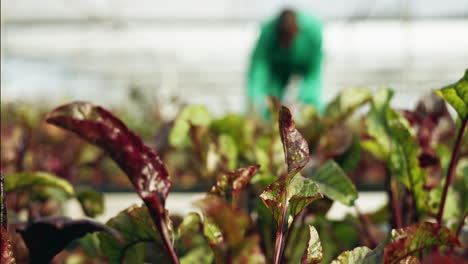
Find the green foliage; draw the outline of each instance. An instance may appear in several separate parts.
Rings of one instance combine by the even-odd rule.
[[[390,164],[390,168],[392,175],[412,191],[420,208],[426,207],[425,202],[427,199],[427,193],[423,189],[427,176],[426,172],[419,166],[418,157],[420,153],[420,148],[415,137],[411,132],[409,126],[405,120],[393,110],[389,109],[387,111],[387,119],[391,140],[391,150],[389,154]]]
[[[461,120],[468,118],[468,68],[463,77],[457,82],[441,89],[436,91],[439,95],[445,99],[457,112]]]
[[[351,206],[353,205],[358,196],[357,190],[354,185],[350,180],[342,169],[332,160],[330,160],[320,168],[316,173],[311,176],[311,178],[318,186],[321,192],[331,199],[336,200],[346,205]]]
[[[208,247],[197,247],[181,258],[180,259],[180,263],[183,264],[191,264],[195,263],[202,264],[208,264],[212,263],[213,259],[213,254],[210,248]]]
[[[91,217],[95,217],[103,213],[104,211],[104,198],[102,193],[94,191],[94,190],[87,188],[89,189],[82,189],[77,191],[76,193],[76,197],[80,203],[83,210],[86,216]]]
[[[304,264],[313,264],[320,263],[323,257],[322,252],[322,246],[316,229],[311,225],[309,227],[309,239],[307,243],[306,249],[302,258],[301,263]]]
[[[156,229],[146,206],[136,206],[134,205],[124,210],[114,217],[109,220],[106,224],[119,232],[125,241],[123,243],[115,239],[114,237],[104,233],[99,233],[100,248],[103,255],[107,257],[110,264],[125,263],[131,264],[134,263],[143,263],[146,243],[152,243],[154,247],[159,249],[156,251],[162,252],[162,244],[161,237]],[[167,263],[162,254],[162,257],[161,263]]]
[[[219,148],[220,152],[224,155],[228,162],[228,169],[233,170],[237,168],[238,154],[238,148],[235,142],[231,136],[225,134],[221,134],[218,139]]]
[[[375,264],[420,263],[433,256],[446,260],[451,256],[440,256],[461,245],[458,236],[440,223],[418,222],[418,219],[431,220],[438,211],[443,211],[443,220],[463,236],[459,225],[464,223],[467,211],[468,175],[466,149],[461,143],[460,167],[450,159],[454,124],[442,99],[425,101],[414,111],[395,111],[390,106],[393,90],[382,88],[372,95],[365,89],[352,89],[339,94],[328,106],[323,117],[312,107],[302,108],[296,125],[289,110],[274,99],[269,101],[271,116],[277,118],[278,126],[252,118],[233,114],[215,120],[203,105],[184,108],[174,122],[164,122],[153,142],[161,156],[148,146],[119,119],[103,108],[85,102],[77,102],[57,108],[48,115],[48,122],[76,133],[83,138],[105,150],[126,174],[146,206],[133,206],[121,212],[103,226],[89,220],[79,221],[56,219],[51,223],[35,216],[42,214],[42,205],[60,197],[50,195],[45,199],[37,199],[37,190],[62,193],[63,200],[76,196],[87,216],[94,217],[103,212],[103,195],[90,189],[73,190],[73,185],[53,175],[40,172],[7,174],[5,191],[17,191],[14,211],[28,210],[33,223],[56,229],[61,238],[43,243],[20,227],[24,240],[32,247],[44,249],[55,243],[60,245],[46,255],[51,258],[75,238],[67,232],[78,226],[87,228],[79,236],[91,231],[107,230],[110,234],[103,233],[88,235],[78,242],[78,251],[73,246],[67,249],[68,262],[123,263],[235,263],[338,263]],[[384,178],[389,202],[374,212],[347,216],[340,220],[328,220],[327,213],[335,201],[352,207],[359,196],[352,180],[370,172]],[[175,233],[165,205],[172,181],[187,178],[198,184],[213,184],[206,197],[195,204],[201,211],[183,217],[171,216],[177,228]],[[467,119],[467,72],[460,81],[437,92],[454,107],[461,119]],[[106,156],[100,150],[83,148],[76,153],[78,165],[69,170],[75,172],[76,167],[92,172]],[[9,160],[18,148],[14,146],[1,161],[7,169],[32,164],[32,157],[23,157],[14,165]],[[449,167],[453,167],[455,185],[445,189],[438,183]],[[369,101],[372,107],[362,120],[349,119],[358,109]],[[392,226],[406,227],[392,230],[384,241],[389,219]],[[445,212],[439,203],[446,194]],[[37,256],[46,250],[30,250]],[[372,250],[361,245],[379,245]],[[93,174],[87,173],[88,180],[92,180]],[[2,227],[2,238],[7,231]]]
[[[390,101],[394,93],[391,89],[381,88],[377,92],[373,97],[372,102],[371,109],[368,114],[366,120],[367,126],[367,130],[370,136],[374,138],[382,152],[385,153],[384,156],[387,156],[391,149],[391,141],[390,136],[388,130],[387,111],[389,108]]]
[[[5,177],[5,191],[8,192],[14,191],[19,189],[28,188],[39,186],[51,187],[59,189],[70,195],[74,195],[74,189],[72,185],[65,180],[54,175],[46,172],[20,172],[16,173],[10,174]]]
[[[440,246],[444,245],[449,246],[461,245],[457,237],[447,228],[434,223],[425,222],[414,224],[408,227],[396,230],[392,230],[390,243],[384,247],[384,264],[394,264],[419,251],[426,248],[430,248],[434,246]]]
[[[349,251],[346,251],[339,255],[336,259],[331,262],[331,264],[356,264],[363,263],[364,260],[366,256],[371,250],[367,247],[358,247],[354,249]]]
[[[265,259],[259,247],[259,240],[257,236],[252,235],[246,236],[248,230],[250,226],[250,221],[248,216],[239,209],[233,208],[227,203],[217,197],[209,196],[204,199],[196,203],[201,208],[204,214],[203,228],[204,234],[215,255],[216,263],[226,263],[226,261],[233,263],[249,263],[256,264],[265,263]]]
[[[211,115],[208,111],[205,106],[199,105],[190,106],[183,109],[175,121],[174,126],[169,136],[169,141],[172,146],[181,147],[186,147],[190,145],[190,141],[188,135],[191,125],[200,126],[207,126],[211,123],[212,119]]]
[[[351,89],[346,89],[328,104],[325,113],[326,118],[328,123],[332,123],[339,122],[344,120],[355,112],[355,110],[371,100],[371,95],[368,89],[360,88],[353,88]]]
[[[202,221],[199,214],[194,212],[192,212],[185,216],[181,224],[178,229],[178,236],[181,237],[192,235],[198,232],[200,229]]]
[[[294,217],[309,204],[318,199],[323,198],[316,183],[299,175],[295,176],[288,183],[288,179],[284,177],[272,183],[260,196],[265,204],[270,210],[279,227],[283,221],[289,221],[290,217]]]

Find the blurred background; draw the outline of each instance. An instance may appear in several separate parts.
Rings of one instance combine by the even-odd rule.
[[[205,104],[213,113],[240,112],[245,111],[245,75],[251,50],[258,35],[260,23],[274,15],[286,6],[309,12],[324,22],[324,100],[328,101],[344,88],[363,86],[374,89],[386,84],[397,91],[395,103],[403,107],[412,106],[421,95],[459,78],[465,69],[468,58],[468,0],[368,0],[330,1],[232,0],[169,1],[89,0],[72,1],[66,0],[16,0],[2,2],[1,14],[2,24],[2,69],[1,84],[2,102],[46,103],[52,105],[73,99],[88,100],[107,106],[121,107],[128,103],[128,95],[135,89],[161,103],[161,112],[171,118],[175,113],[174,105],[165,103],[176,98],[180,103]]]
[[[86,100],[113,109],[137,112],[133,115],[119,115],[133,129],[154,146],[158,146],[157,132],[167,133],[166,121],[174,118],[183,105],[202,104],[216,117],[229,113],[244,113],[247,105],[245,79],[250,54],[258,35],[261,23],[275,15],[286,6],[311,13],[324,22],[323,97],[327,103],[345,88],[364,87],[373,91],[384,85],[396,90],[394,107],[413,108],[419,98],[433,90],[458,80],[466,68],[468,60],[468,0],[354,0],[340,1],[298,0],[294,1],[270,0],[201,0],[197,1],[123,0],[14,0],[1,2],[1,92],[2,114],[2,169],[7,172],[15,163],[22,142],[29,142],[29,151],[24,158],[27,168],[52,172],[74,183],[91,184],[105,190],[110,183],[115,188],[129,187],[128,181],[111,161],[96,149],[64,132],[59,132],[43,125],[40,115],[25,111],[22,107],[39,107],[43,113],[63,103],[75,100]],[[126,206],[138,201],[135,194],[106,195],[107,210],[102,219],[106,219]],[[185,214],[193,199],[199,198],[201,194],[189,193],[169,196],[168,207]],[[361,195],[361,199],[375,202],[366,204],[358,202],[364,211],[373,210],[386,202],[383,194],[371,196]],[[184,178],[175,180],[179,186],[193,186],[198,178]],[[38,155],[44,162],[35,161],[27,155]],[[18,124],[26,124],[27,130],[17,130]],[[46,132],[33,133],[30,141],[31,132],[41,128]],[[333,211],[344,215],[343,207]],[[76,203],[69,212],[79,211]],[[79,174],[75,164],[86,164],[79,168]],[[383,182],[380,177],[372,183]],[[157,113],[148,119],[147,114]],[[290,91],[292,98],[297,93]],[[171,160],[180,158],[166,157]],[[14,108],[5,107],[14,104]]]

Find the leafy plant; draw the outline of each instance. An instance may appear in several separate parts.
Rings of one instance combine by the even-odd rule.
[[[94,149],[90,159],[83,150],[87,166],[98,169],[103,157],[108,155],[126,175],[143,203],[123,210],[104,225],[91,219],[74,220],[59,216],[60,210],[45,212],[50,202],[78,199],[86,216],[94,217],[104,211],[102,194],[88,188],[74,187],[73,178],[28,165],[28,147],[14,148],[15,159],[2,158],[2,168],[9,171],[6,177],[1,176],[1,263],[57,263],[67,261],[102,263],[259,263],[352,263],[373,264],[434,263],[459,263],[466,254],[463,244],[463,227],[467,214],[468,166],[465,129],[468,118],[468,70],[460,81],[437,91],[457,112],[459,121],[454,123],[443,101],[430,97],[424,98],[415,110],[400,111],[390,107],[393,92],[385,87],[374,94],[362,89],[350,90],[339,95],[329,104],[322,117],[313,108],[303,108],[295,121],[289,109],[274,100],[270,100],[271,116],[277,118],[279,126],[273,127],[256,119],[230,115],[216,120],[204,107],[194,106],[184,109],[169,130],[162,130],[157,145],[159,154],[109,111],[90,103],[76,102],[59,107],[47,114],[48,123],[72,132],[102,150]],[[205,197],[194,204],[200,209],[183,217],[170,215],[165,204],[174,179],[188,173],[210,184]],[[368,163],[376,163],[383,174],[388,201],[386,206],[373,213],[362,213],[356,205],[358,193],[352,177],[356,173],[365,173]],[[327,214],[334,202],[355,208],[357,213],[336,221],[328,219]],[[370,104],[370,111],[359,120],[352,119],[353,113],[364,104]],[[7,223],[7,201],[13,222]],[[82,150],[88,148],[82,143],[72,143]],[[28,253],[25,259],[22,254],[21,244]],[[456,125],[457,133],[450,132]],[[70,161],[70,168],[77,167]],[[174,168],[174,176],[168,174]]]

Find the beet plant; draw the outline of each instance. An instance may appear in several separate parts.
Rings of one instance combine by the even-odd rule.
[[[98,263],[290,263],[386,263],[464,263],[467,253],[461,240],[468,209],[468,168],[466,164],[467,143],[465,130],[468,122],[468,69],[461,80],[436,92],[456,110],[458,121],[454,123],[444,103],[432,97],[413,111],[396,111],[389,106],[394,92],[383,87],[373,95],[364,90],[351,90],[355,96],[349,101],[350,94],[343,93],[329,104],[323,117],[312,110],[304,114],[306,120],[297,126],[289,109],[271,100],[272,116],[279,125],[264,136],[256,137],[242,126],[243,121],[232,116],[216,121],[206,117],[205,109],[198,107],[187,108],[175,121],[171,131],[167,136],[172,147],[188,150],[199,173],[213,176],[215,180],[205,197],[195,203],[198,210],[180,218],[171,216],[165,206],[172,184],[169,171],[159,155],[112,113],[99,106],[84,102],[76,102],[58,107],[47,115],[48,123],[72,132],[105,152],[127,176],[143,204],[126,208],[104,224],[88,218],[77,220],[56,216],[43,217],[42,208],[30,203],[27,221],[7,222],[7,194],[14,194],[16,204],[24,196],[52,200],[59,198],[78,200],[87,216],[93,217],[102,212],[102,195],[89,189],[79,189],[56,175],[39,171],[1,174],[1,263],[60,263],[60,252],[66,248],[77,251],[78,261]],[[373,155],[385,168],[385,189],[389,203],[374,214],[363,214],[355,204],[359,194],[348,174],[356,164],[355,144]],[[362,121],[365,132],[357,139],[344,127],[346,119],[363,104],[370,104],[370,110]],[[340,222],[327,219],[326,214],[334,202],[356,208],[356,216],[348,215]],[[27,257],[13,253],[23,243],[28,250]],[[242,151],[246,147],[252,151]]]

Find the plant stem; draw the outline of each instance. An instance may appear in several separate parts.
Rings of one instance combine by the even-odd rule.
[[[284,246],[283,243],[284,238],[284,234],[287,229],[287,219],[286,219],[289,203],[287,198],[286,201],[283,211],[282,219],[280,224],[277,229],[276,235],[275,246],[275,250],[274,255],[273,264],[280,264],[281,262],[283,251]],[[287,192],[284,193],[286,193],[285,197],[287,197]],[[286,229],[285,231],[285,227],[286,225]]]
[[[281,256],[282,254],[281,249],[283,241],[283,232],[281,227],[278,227],[276,234],[275,249],[274,257],[273,262],[275,264],[279,264],[282,256]]]
[[[468,212],[466,212],[461,218],[461,220],[459,225],[456,231],[455,236],[458,238],[460,235],[461,231],[463,228],[465,221],[465,220],[468,216]],[[449,254],[452,254],[454,252],[455,248],[456,247],[452,246],[449,252]]]
[[[396,180],[392,179],[390,170],[385,165],[386,177],[386,189],[388,198],[390,202],[390,206],[389,209],[391,217],[391,222],[392,229],[398,228],[402,228],[403,227],[402,223],[402,219],[400,205],[398,199],[398,192]]]
[[[369,228],[370,224],[368,220],[365,217],[360,211],[356,204],[354,206],[359,220],[361,224],[365,236],[366,236],[369,243],[370,248],[375,248],[378,244],[376,240],[372,235]]]
[[[461,126],[459,132],[457,136],[452,154],[452,156],[447,173],[446,181],[445,184],[439,210],[437,217],[437,221],[441,226],[442,224],[443,214],[446,200],[449,187],[452,181],[454,174],[458,158],[458,154],[461,146],[461,140],[462,140],[465,128],[468,121],[468,117],[467,117],[462,121]]]
[[[458,237],[460,235],[461,231],[463,228],[466,217],[467,219],[468,213],[467,211],[464,216],[461,219],[460,224],[457,229],[456,233],[456,237]]]
[[[166,216],[167,216],[164,208],[159,208],[157,203],[155,202],[153,197],[148,198],[143,198],[143,200],[147,206],[150,214],[155,225],[161,236],[163,244],[168,254],[172,264],[179,264],[179,260],[172,245],[168,228],[167,229]]]

